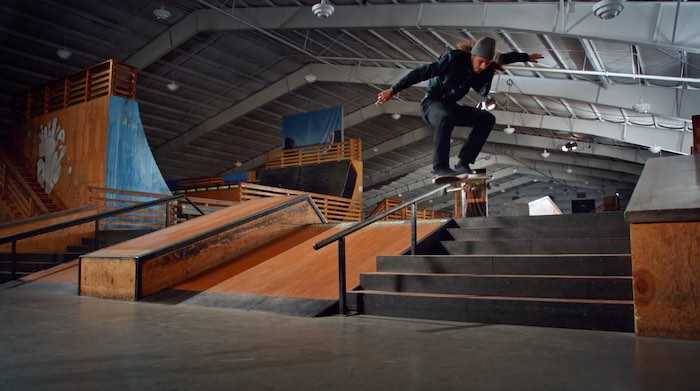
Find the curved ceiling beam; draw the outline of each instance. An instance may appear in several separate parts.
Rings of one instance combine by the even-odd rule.
[[[569,173],[565,165],[554,162],[539,161],[535,160],[515,159],[511,156],[497,155],[489,155],[487,160],[484,155],[475,163],[474,168],[485,168],[500,165],[506,165],[517,169],[517,174],[523,174],[554,178],[561,180],[579,182],[584,183],[593,180],[601,182],[616,183],[626,186],[633,187],[637,180],[636,176],[610,172],[605,170],[578,167]],[[414,170],[415,174],[373,190],[366,192],[365,205],[372,205],[386,198],[413,191],[432,185],[433,176],[430,172],[430,165]],[[456,163],[456,158],[452,158],[452,164]]]
[[[680,154],[689,155],[692,142],[692,133],[685,131],[678,131],[633,125],[621,124],[600,121],[531,114],[519,113],[495,110],[491,112],[495,115],[497,124],[509,125],[539,129],[546,129],[602,137],[647,147],[658,146],[663,150]],[[419,102],[410,102],[392,101],[383,105],[385,112],[417,116],[419,112]],[[457,134],[465,129],[455,128]]]
[[[593,104],[598,104],[627,109],[632,111],[640,96],[644,96],[644,101],[650,104],[650,110],[648,114],[652,114],[689,120],[697,112],[700,105],[700,90],[685,90],[681,106],[677,105],[677,89],[650,85],[642,86],[635,84],[611,84],[605,89],[597,82],[578,80],[527,77],[503,74],[495,76],[492,86],[492,93],[511,93],[544,97],[561,98]],[[354,83],[366,83],[392,85],[411,70],[383,67],[314,64],[310,70],[317,76],[319,81]],[[428,84],[423,82],[415,86],[424,87]],[[513,82],[512,86],[508,86],[509,80]]]
[[[624,11],[613,20],[605,21],[592,16],[591,3],[574,3],[560,15],[559,3],[517,3],[451,3],[336,6],[335,15],[328,19],[317,19],[307,7],[257,7],[236,9],[236,16],[266,30],[289,29],[360,28],[364,29],[397,28],[445,28],[479,30],[498,30],[521,31],[605,40],[685,50],[692,53],[700,53],[700,37],[694,27],[700,18],[700,4],[689,2],[680,3],[677,24],[675,20],[676,2],[626,2]],[[155,38],[126,60],[130,65],[145,68],[200,32],[252,30],[250,26],[210,8],[193,12]]]

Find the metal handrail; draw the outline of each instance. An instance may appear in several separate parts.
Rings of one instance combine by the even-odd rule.
[[[95,222],[95,233],[97,234],[100,220],[108,218],[124,213],[147,208],[180,199],[183,199],[195,208],[201,215],[205,214],[202,210],[191,201],[188,197],[183,194],[179,194],[121,208],[95,214],[73,220],[42,227],[0,238],[0,245],[8,243],[12,243],[12,279],[16,279],[16,241],[63,229],[92,222]],[[94,239],[96,247],[97,245],[97,235]]]
[[[444,193],[449,188],[453,186],[452,184],[447,184],[412,199],[386,211],[368,220],[356,224],[329,237],[314,244],[313,249],[318,250],[338,240],[339,297],[339,312],[346,315],[346,287],[345,264],[345,237],[370,225],[385,218],[385,217],[409,206],[411,207],[412,214],[411,221],[411,254],[415,256],[417,241],[417,203],[439,193]]]

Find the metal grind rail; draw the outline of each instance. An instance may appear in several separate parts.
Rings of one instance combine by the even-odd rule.
[[[117,215],[147,208],[174,201],[179,199],[183,199],[197,210],[203,216],[204,212],[184,194],[180,194],[141,203],[134,205],[103,212],[69,221],[46,226],[0,238],[0,245],[8,243],[11,243],[12,262],[11,267],[11,273],[13,281],[17,276],[17,256],[16,247],[17,241],[79,225],[94,222],[95,224],[95,236],[94,241],[95,251],[98,244],[99,228],[100,221]],[[170,223],[166,221],[166,227]],[[166,219],[168,215],[166,212]]]
[[[383,219],[389,215],[407,207],[411,206],[411,255],[415,255],[417,239],[417,204],[437,194],[443,194],[454,185],[447,184],[412,199],[375,216],[368,220],[355,224],[350,227],[314,244],[314,249],[318,250],[329,245],[334,242],[338,241],[338,258],[339,280],[339,310],[341,314],[346,314],[346,278],[345,267],[346,263],[345,240],[347,236]]]

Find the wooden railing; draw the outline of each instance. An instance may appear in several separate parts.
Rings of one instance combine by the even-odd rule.
[[[188,196],[188,199],[196,205],[200,210],[206,214],[217,211],[217,210],[237,204],[238,202],[194,197]],[[178,200],[173,211],[172,210],[173,216],[172,223],[175,224],[183,222],[201,215],[191,204],[182,200]]]
[[[188,200],[178,200],[144,209],[121,214],[110,218],[102,222],[101,226],[111,229],[158,229],[183,222],[202,215],[200,211],[206,214],[236,204],[236,202],[194,197],[188,196]],[[109,211],[169,196],[168,194],[141,192],[112,189],[90,186],[90,200],[98,205],[101,212]]]
[[[377,215],[401,204],[403,200],[390,198],[380,201],[370,213],[369,217]],[[430,209],[418,209],[415,216],[419,219],[439,219],[451,217],[449,213],[441,211],[437,211]],[[404,208],[387,216],[384,220],[407,220],[411,218],[411,212],[409,208]]]
[[[174,221],[174,211],[170,210],[173,207],[163,204],[118,215],[101,221],[101,226],[111,229],[159,229],[168,225],[170,221]],[[104,212],[114,210],[141,203],[155,200],[170,195],[166,194],[139,192],[105,188],[90,186],[90,201],[96,203],[99,207],[100,212]]]
[[[56,111],[100,97],[107,95],[114,95],[134,99],[136,94],[136,82],[138,75],[137,69],[128,65],[122,64],[114,60],[108,60],[61,80],[50,82],[26,94],[21,103],[23,113],[26,119]]]
[[[21,175],[13,165],[8,161],[4,157],[0,156],[0,202],[4,203],[12,219],[18,219],[27,218],[41,214],[48,213],[48,209],[32,190],[24,181]]]
[[[270,169],[318,164],[346,160],[362,160],[362,144],[360,139],[348,138],[344,142],[325,145],[320,145],[291,149],[277,149],[268,153],[266,159],[265,168]]]
[[[176,190],[175,194],[187,194],[190,199],[193,199],[192,195],[203,192],[226,191],[230,198],[240,201],[245,201],[259,198],[279,196],[309,194],[328,221],[333,222],[356,221],[360,221],[362,216],[362,206],[361,202],[346,198],[329,195],[320,194],[261,185],[249,183],[202,187]]]
[[[247,183],[240,183],[240,195],[241,201],[249,200],[257,198],[270,197],[284,195],[296,195],[309,194],[316,204],[319,209],[330,222],[356,221],[360,221],[362,216],[362,206],[361,202],[346,198],[294,190],[273,187]]]

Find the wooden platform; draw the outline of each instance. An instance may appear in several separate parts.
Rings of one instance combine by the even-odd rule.
[[[325,221],[308,196],[266,198],[254,200],[223,209],[205,216],[100,250],[81,257],[79,285],[81,294],[114,299],[135,300],[173,286],[263,245],[271,242],[303,226]]]
[[[339,225],[320,225],[303,228],[277,241],[236,259],[173,288],[181,291],[202,292],[221,294],[251,294],[256,296],[337,300],[338,292],[337,245],[333,244],[318,251],[313,250],[313,244],[334,234],[347,227],[346,223]],[[410,223],[379,222],[348,237],[346,245],[347,257],[347,285],[349,290],[358,285],[360,272],[376,271],[376,256],[381,255],[401,255],[410,245]],[[440,227],[442,222],[435,220],[418,223],[418,236],[419,240]]]

